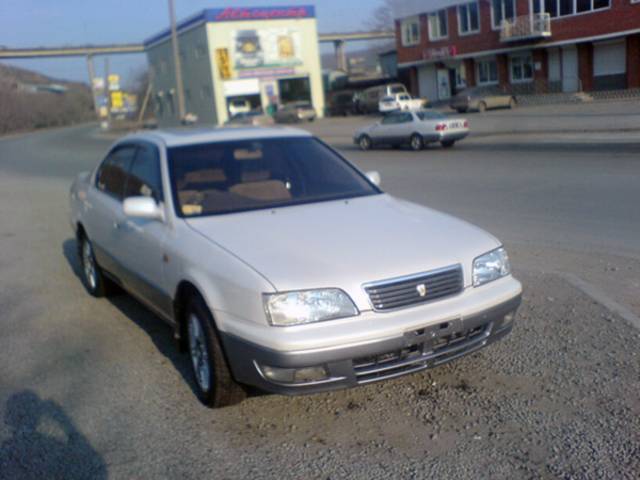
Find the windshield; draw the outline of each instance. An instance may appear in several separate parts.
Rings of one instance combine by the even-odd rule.
[[[168,150],[170,173],[177,215],[183,217],[202,216],[278,207],[376,194],[381,192],[343,159],[317,139],[310,137],[223,142],[176,147]]]
[[[424,121],[445,119],[446,117],[442,113],[433,111],[419,111],[421,112],[416,112],[416,114],[420,120]]]

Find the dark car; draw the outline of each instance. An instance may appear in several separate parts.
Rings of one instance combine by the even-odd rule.
[[[281,106],[275,113],[274,118],[277,123],[298,123],[304,121],[313,122],[316,117],[316,113],[312,105],[306,101],[295,101]]]
[[[343,91],[341,92],[337,92],[332,95],[329,100],[329,104],[327,110],[329,116],[345,116],[357,114],[357,107],[354,98],[354,91]]]

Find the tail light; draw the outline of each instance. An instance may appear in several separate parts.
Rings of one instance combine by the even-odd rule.
[[[464,128],[468,128],[469,126],[469,124],[467,120],[465,120],[463,124]]]
[[[435,129],[437,131],[442,131],[446,130],[447,126],[445,123],[437,123]]]

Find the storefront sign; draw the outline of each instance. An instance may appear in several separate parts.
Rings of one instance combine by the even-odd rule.
[[[238,72],[238,78],[275,78],[284,76],[295,75],[295,68],[274,68],[272,69],[265,69],[247,70],[243,70]]]
[[[231,78],[232,76],[228,49],[224,48],[220,48],[215,50],[216,63],[221,79],[226,80]]]
[[[423,60],[432,60],[443,59],[453,57],[457,55],[457,48],[454,44],[450,46],[434,48],[429,48],[423,51]]]
[[[235,8],[231,7],[223,9],[215,9],[211,10],[214,20],[219,22],[226,21],[260,20],[281,19],[311,18],[315,17],[315,6],[300,6],[298,7],[288,7],[242,8]]]

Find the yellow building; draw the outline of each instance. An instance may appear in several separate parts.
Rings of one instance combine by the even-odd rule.
[[[222,124],[228,119],[231,103],[247,103],[251,109],[261,109],[266,112],[271,108],[295,101],[309,101],[320,118],[324,112],[324,96],[314,6],[285,6],[275,7],[208,9],[178,24],[179,53],[183,77],[186,112],[197,116],[199,123]],[[179,124],[178,105],[170,32],[166,30],[146,40],[145,45],[152,74],[158,121],[164,125]]]

